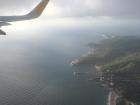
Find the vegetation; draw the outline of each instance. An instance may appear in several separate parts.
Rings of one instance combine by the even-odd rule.
[[[140,73],[140,52],[136,53],[129,54],[124,56],[111,61],[112,62],[106,63],[104,64],[102,68],[102,69],[104,72],[119,73],[117,72],[122,73],[120,72],[125,73]]]
[[[98,47],[95,48],[93,47],[95,50],[86,56],[80,58],[78,64],[89,64],[102,63],[106,63],[110,62],[115,59],[119,57],[134,53],[139,52],[140,52],[140,37],[135,36],[135,37],[128,36],[126,37],[117,37],[109,39],[102,40],[99,45]],[[95,45],[97,46],[97,44]]]
[[[105,78],[107,82],[109,79],[110,78],[113,83],[114,81],[115,87],[115,89],[121,93],[123,97],[129,101],[136,103],[136,105],[139,105],[140,103],[140,98],[139,100],[140,94],[140,37],[136,36],[128,36],[126,37],[117,37],[104,40],[101,41],[99,45],[95,44],[97,46],[95,47],[94,48],[94,43],[89,46],[93,45],[93,52],[92,52],[86,56],[80,58],[78,64],[76,65],[87,64],[93,64],[93,65],[97,64],[101,64],[102,65],[101,69],[102,68],[103,75]]]

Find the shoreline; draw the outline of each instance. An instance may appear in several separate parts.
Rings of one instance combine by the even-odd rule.
[[[94,67],[96,71],[96,76],[94,80],[95,80],[96,83],[97,81],[97,85],[99,85],[104,88],[105,88],[109,91],[108,94],[107,101],[107,105],[117,105],[118,101],[116,100],[122,99],[125,103],[125,105],[136,105],[132,102],[129,102],[129,101],[123,98],[121,93],[117,88],[116,86],[115,88],[115,83],[114,83],[112,74],[107,74],[109,75],[103,73],[102,68],[103,64],[94,64]],[[78,59],[71,62],[72,67],[73,66],[75,66],[80,65],[79,66],[82,64],[79,65],[79,61]]]
[[[98,78],[99,76],[99,83],[100,81],[101,85],[105,86],[103,87],[106,88],[108,90],[109,90],[107,101],[107,105],[114,105],[118,104],[116,103],[118,98],[120,97],[119,94],[116,93],[114,89],[115,88],[114,85],[113,80],[112,82],[111,77],[109,81],[105,80],[105,77],[103,75],[102,68],[102,64],[95,64],[95,68],[97,73]]]
[[[97,74],[100,74],[98,75],[97,75],[99,79],[98,80],[98,81],[100,84],[101,85],[108,90],[109,90],[107,101],[107,105],[117,105],[117,100],[120,98],[124,100],[125,104],[126,105],[136,105],[132,102],[130,102],[127,100],[122,98],[122,95],[120,91],[116,88],[114,83],[112,79],[112,78],[111,74],[110,76],[107,81],[105,76],[103,76],[102,67],[102,65],[100,64],[96,64],[95,66]]]
[[[119,96],[112,90],[109,92],[107,103],[107,105],[116,105],[117,103],[116,102]]]

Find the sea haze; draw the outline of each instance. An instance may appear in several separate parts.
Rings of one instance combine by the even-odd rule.
[[[91,75],[95,71],[90,68],[86,68],[78,69],[78,71],[91,72],[90,74],[80,75],[82,76],[76,77],[72,74],[77,69],[70,66],[70,62],[76,58],[87,52],[87,46],[86,45],[90,42],[97,42],[102,38],[102,34],[110,34],[119,35],[117,34],[126,35],[133,33],[137,34],[140,32],[135,28],[131,28],[135,25],[131,24],[128,28],[129,21],[122,25],[122,29],[116,21],[113,26],[106,23],[99,23],[95,25],[92,24],[84,26],[68,26],[62,27],[46,26],[42,25],[32,29],[22,30],[13,31],[13,28],[7,29],[8,33],[8,36],[1,36],[0,45],[0,104],[3,105],[105,105],[106,101],[107,91],[99,86],[93,81],[88,81],[89,77],[90,79],[95,74]]]

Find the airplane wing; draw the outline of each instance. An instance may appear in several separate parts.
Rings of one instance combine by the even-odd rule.
[[[0,16],[0,27],[8,25],[10,25],[8,22],[20,21],[34,19],[34,18],[38,18],[42,13],[49,1],[50,0],[42,0],[31,12],[25,15],[17,16]],[[5,35],[6,33],[0,29],[0,34]]]

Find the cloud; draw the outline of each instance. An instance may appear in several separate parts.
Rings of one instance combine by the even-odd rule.
[[[140,0],[50,0],[50,3],[47,10],[46,8],[46,13],[48,16],[59,17],[108,17],[127,18],[139,18],[140,16],[140,11],[139,13],[140,8],[139,3],[140,5]],[[0,12],[2,14],[9,13],[24,13],[31,10],[40,0],[4,0],[0,0],[1,3],[0,4],[1,9]]]
[[[32,7],[36,5],[35,4],[40,0],[21,0],[23,1],[19,0],[0,0],[0,14],[3,15],[13,15],[18,14],[16,15],[21,14],[26,13],[26,12],[32,8],[34,8]]]
[[[140,8],[139,3],[140,5],[140,0],[72,0],[69,2],[65,0],[65,3],[64,0],[60,0],[62,1],[62,3],[57,1],[60,1],[58,0],[52,0],[56,5],[57,6],[62,6],[62,8],[64,7],[67,9],[62,9],[62,15],[67,16],[81,16],[85,17],[83,16],[100,17],[110,17],[127,18],[139,18],[140,16],[140,11],[139,13]],[[55,2],[56,1],[58,2]]]

